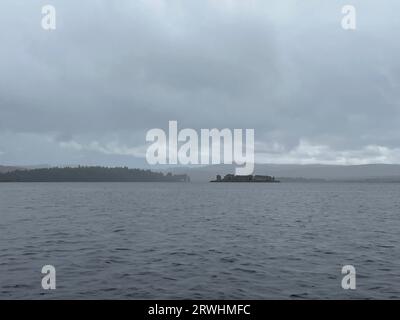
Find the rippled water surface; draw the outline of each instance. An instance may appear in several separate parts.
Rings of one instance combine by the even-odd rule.
[[[0,183],[0,298],[103,298],[162,299],[166,298],[235,299],[299,298],[400,298],[400,184],[306,183],[256,184],[164,183]],[[348,264],[354,265],[357,272],[357,290],[347,292],[341,288],[341,267]],[[41,290],[41,267],[48,264],[54,265],[57,271],[57,289],[52,291]]]

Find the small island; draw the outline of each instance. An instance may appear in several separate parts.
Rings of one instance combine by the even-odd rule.
[[[137,169],[130,169],[126,167],[117,167],[113,168],[96,166],[80,166],[76,167],[60,167],[33,169],[20,169],[3,173],[0,173],[0,182],[190,182],[189,176],[185,174],[175,175],[169,173],[165,174],[160,172],[154,172],[149,170]]]
[[[276,178],[272,176],[258,175],[238,175],[228,174],[223,177],[225,178],[221,178],[221,175],[217,175],[215,180],[209,181],[212,182],[246,182],[265,183],[277,183],[281,181],[274,179]]]

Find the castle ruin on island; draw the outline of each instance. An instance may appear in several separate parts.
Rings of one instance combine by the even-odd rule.
[[[209,181],[212,182],[264,182],[264,183],[268,182],[272,183],[277,182],[281,182],[277,180],[273,176],[259,175],[239,175],[227,174],[222,179],[221,175],[217,175],[215,180]]]

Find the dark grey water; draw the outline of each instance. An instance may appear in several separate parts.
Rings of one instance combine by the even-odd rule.
[[[400,185],[396,184],[286,183],[274,184],[140,183],[23,183],[17,184],[0,184],[0,298],[134,298],[138,299],[189,298],[255,299],[278,298],[400,298]],[[57,271],[57,290],[46,291],[41,288],[41,267],[48,264],[54,265]],[[357,289],[344,291],[341,287],[341,267],[348,264],[354,265],[357,272]]]

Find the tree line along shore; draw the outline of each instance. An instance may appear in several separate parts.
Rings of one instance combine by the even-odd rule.
[[[24,170],[20,169],[3,173],[0,173],[0,182],[189,182],[190,180],[189,176],[185,174],[174,175],[170,173],[165,174],[160,172],[154,172],[150,170],[138,169],[132,169],[125,167],[117,167],[113,168],[96,166],[81,166],[77,167],[60,167],[33,169]]]

